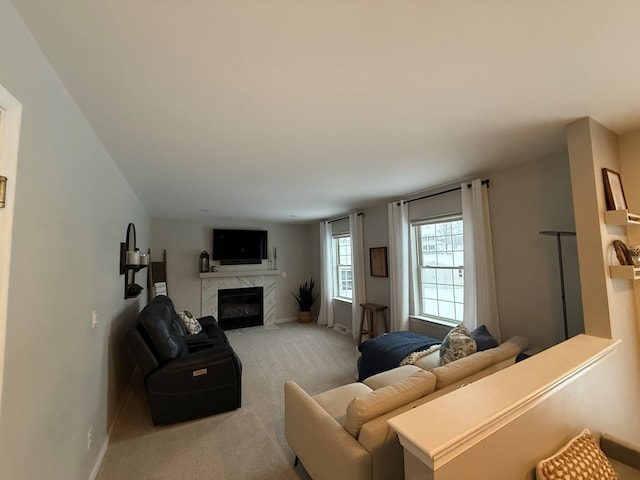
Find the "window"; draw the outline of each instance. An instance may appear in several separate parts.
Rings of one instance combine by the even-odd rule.
[[[353,285],[351,237],[348,235],[342,235],[333,237],[333,248],[335,255],[335,274],[334,297],[350,300],[352,299],[352,293]]]
[[[463,225],[461,214],[457,216],[414,222],[412,227],[415,228],[417,271],[419,299],[417,316],[457,323],[461,323],[463,319],[464,301],[464,258]]]

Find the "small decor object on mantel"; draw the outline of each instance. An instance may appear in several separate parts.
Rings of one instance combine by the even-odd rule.
[[[202,251],[199,258],[199,269],[200,273],[205,273],[210,271],[209,256],[208,252],[206,251]]]
[[[297,317],[299,323],[310,323],[312,320],[312,315],[311,308],[317,297],[313,297],[313,291],[315,284],[312,277],[309,282],[305,282],[304,284],[300,284],[298,294],[292,292],[292,293],[298,302],[299,306]]]

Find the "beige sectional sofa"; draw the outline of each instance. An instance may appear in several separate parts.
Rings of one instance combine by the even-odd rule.
[[[476,353],[441,366],[437,357],[432,354],[422,358],[413,365],[402,366],[370,377],[361,383],[357,382],[311,396],[293,381],[286,382],[284,387],[285,403],[285,436],[294,453],[314,480],[332,480],[346,478],[353,480],[392,480],[404,478],[403,450],[395,433],[387,425],[388,419],[501,369],[513,364],[516,356],[529,346],[525,337],[513,337],[497,347]]]

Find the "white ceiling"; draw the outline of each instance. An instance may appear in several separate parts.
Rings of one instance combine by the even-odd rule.
[[[588,115],[620,134],[640,127],[640,3],[636,0],[441,1],[427,0],[105,0],[12,0],[34,36],[123,173],[153,217],[207,221],[211,218],[250,221],[308,221],[327,218],[429,187],[565,150],[564,125]]]

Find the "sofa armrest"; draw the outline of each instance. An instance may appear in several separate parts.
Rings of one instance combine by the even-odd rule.
[[[242,367],[239,359],[233,350],[229,345],[223,344],[187,355],[168,362],[145,378],[148,391],[169,393],[179,391],[186,392],[206,389],[213,385],[220,387],[237,384],[241,375]]]
[[[183,337],[186,344],[188,348],[191,353],[204,348],[208,348],[212,346],[206,333],[202,332],[197,334],[187,335]]]
[[[344,478],[352,480],[370,480],[372,476],[372,460],[368,452],[332,417],[309,395],[298,385],[293,380],[284,384],[285,436],[287,441],[294,452],[302,462],[309,475],[317,480]]]

